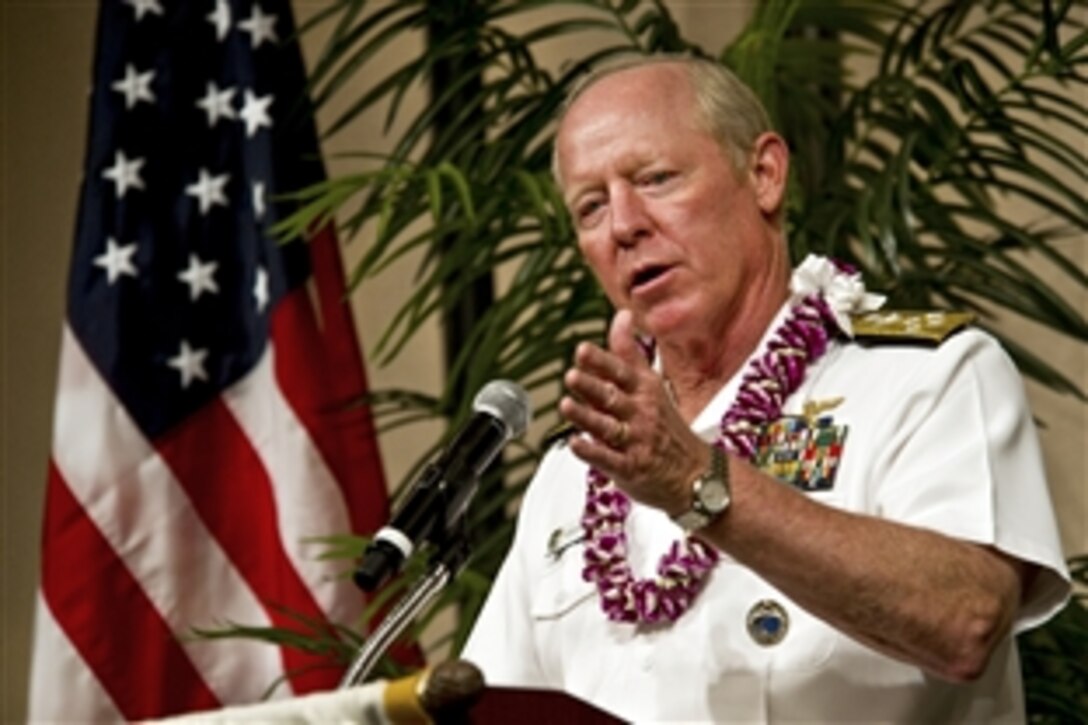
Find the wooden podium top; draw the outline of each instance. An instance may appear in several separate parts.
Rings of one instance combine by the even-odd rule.
[[[399,687],[395,682],[386,692],[398,691],[406,696],[392,699],[415,702],[437,725],[489,725],[493,724],[544,725],[611,725],[622,721],[598,708],[569,694],[554,689],[499,687],[488,687],[479,668],[469,661],[456,659],[438,664],[421,678],[404,678],[398,682],[406,683],[406,687]]]
[[[521,725],[554,725],[559,722],[565,725],[609,725],[624,722],[608,713],[569,694],[554,690],[519,688],[486,687],[463,721],[475,725],[481,725],[517,723]]]

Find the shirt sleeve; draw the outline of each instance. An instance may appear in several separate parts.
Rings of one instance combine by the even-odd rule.
[[[955,336],[929,355],[906,382],[901,402],[883,420],[889,442],[874,466],[878,477],[877,508],[879,515],[941,532],[954,537],[989,546],[1040,568],[1024,596],[1014,629],[1017,633],[1043,622],[1062,607],[1071,590],[1048,490],[1039,443],[1019,374],[1000,346],[987,334],[971,330]]]

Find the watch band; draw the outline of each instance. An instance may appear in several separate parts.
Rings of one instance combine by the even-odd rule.
[[[711,445],[711,460],[706,471],[694,480],[692,486],[692,505],[690,509],[674,517],[673,521],[686,531],[698,530],[708,525],[727,509],[731,501],[728,461],[725,453],[719,446]]]

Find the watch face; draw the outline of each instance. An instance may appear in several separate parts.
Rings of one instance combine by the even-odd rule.
[[[698,500],[704,509],[711,513],[718,513],[725,509],[729,503],[729,495],[726,487],[721,480],[714,479],[702,479],[697,494]]]

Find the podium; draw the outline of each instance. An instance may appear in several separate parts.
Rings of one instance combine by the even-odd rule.
[[[552,725],[559,722],[565,725],[608,725],[623,722],[595,706],[567,693],[552,689],[522,687],[488,686],[480,669],[467,660],[450,660],[439,664],[420,674],[411,686],[412,696],[390,698],[390,702],[414,699],[418,705],[434,723],[457,725],[507,725],[512,722],[521,725]]]
[[[492,725],[514,723],[521,725],[552,725],[559,723],[566,725],[613,725],[624,721],[584,701],[563,692],[552,690],[496,687],[485,687],[479,698],[460,722],[476,725]],[[439,725],[444,722],[444,718],[437,718]]]
[[[554,690],[486,686],[478,668],[464,660],[454,660],[393,680],[381,680],[331,692],[314,693],[277,701],[227,707],[219,710],[190,713],[144,723],[166,725],[253,725],[257,723],[303,723],[321,725],[331,722],[367,723],[377,725],[489,725],[495,724],[542,725],[611,725],[622,721],[598,708],[568,694]]]

